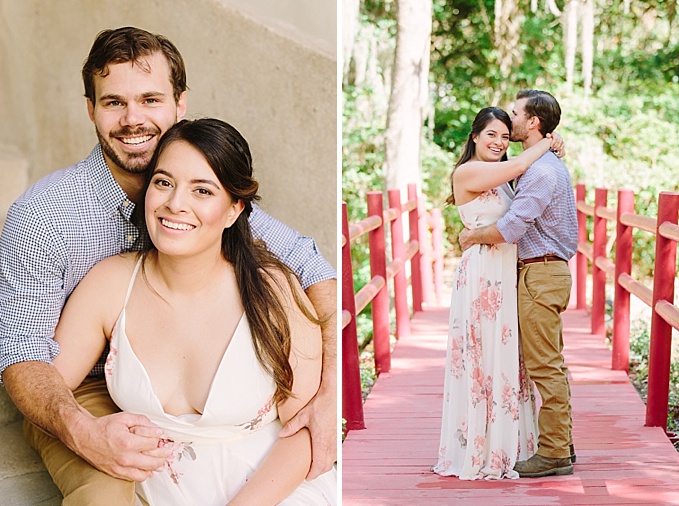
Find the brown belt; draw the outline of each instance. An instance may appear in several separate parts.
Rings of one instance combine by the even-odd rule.
[[[522,268],[528,264],[542,262],[550,262],[559,261],[566,262],[565,260],[555,255],[543,255],[545,256],[523,259],[519,259],[517,263],[518,270]]]

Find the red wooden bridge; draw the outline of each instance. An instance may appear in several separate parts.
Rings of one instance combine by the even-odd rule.
[[[342,446],[342,505],[467,505],[630,504],[646,505],[679,504],[679,455],[665,432],[671,327],[678,328],[677,309],[673,304],[673,282],[676,276],[676,242],[679,238],[677,223],[678,194],[666,194],[657,220],[633,215],[626,194],[618,195],[618,211],[606,208],[606,201],[599,190],[595,206],[584,204],[584,188],[579,188],[578,207],[581,219],[594,217],[594,242],[588,245],[584,232],[584,221],[578,256],[571,265],[593,263],[594,290],[604,290],[606,275],[627,289],[624,295],[617,294],[613,315],[627,325],[615,323],[613,352],[608,346],[599,327],[603,324],[604,299],[601,293],[593,293],[593,304],[600,302],[601,307],[585,308],[583,285],[564,317],[565,360],[569,368],[572,393],[573,433],[577,457],[574,474],[569,476],[493,481],[462,481],[454,477],[441,477],[428,470],[436,462],[441,424],[443,378],[449,307],[426,305],[411,318],[409,334],[400,336],[391,357],[388,370],[383,370],[363,406],[360,424],[353,419],[346,422],[365,429],[349,430]],[[621,363],[620,354],[627,360],[628,352],[620,352],[620,346],[629,336],[629,295],[634,295],[651,307],[653,314],[650,355],[661,357],[649,366],[649,390],[660,384],[660,394],[650,392],[648,407],[644,404],[627,376],[627,362]],[[656,267],[654,289],[650,290],[631,278],[625,250],[616,253],[616,265],[606,259],[600,245],[606,243],[606,228],[601,226],[601,220],[615,221],[619,227],[617,241],[624,248],[625,227],[635,226],[656,234]],[[660,270],[664,272],[665,289],[657,286]],[[345,410],[345,418],[354,414]],[[580,274],[573,277],[585,281]]]

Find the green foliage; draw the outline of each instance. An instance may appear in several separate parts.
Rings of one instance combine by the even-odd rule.
[[[650,336],[649,323],[644,321],[637,321],[631,330],[630,345],[630,367],[629,376],[645,403],[647,397],[649,365],[648,361],[650,346]],[[668,431],[679,432],[679,360],[673,360],[670,365],[670,386],[668,402],[669,407],[667,427]]]
[[[540,7],[536,13],[530,13],[529,2],[519,2],[522,13],[517,19],[521,26],[518,63],[507,76],[499,73],[493,39],[494,0],[433,0],[430,76],[434,114],[426,126],[432,137],[422,144],[422,188],[429,206],[442,208],[446,224],[447,254],[457,254],[457,235],[462,227],[456,208],[442,205],[450,191],[449,176],[466,140],[475,114],[488,104],[509,108],[511,97],[522,88],[546,89],[556,96],[563,110],[559,131],[567,142],[567,164],[575,181],[588,185],[588,203],[593,203],[594,187],[610,188],[608,206],[614,208],[617,188],[632,188],[635,193],[635,213],[656,217],[658,193],[664,190],[679,191],[679,51],[679,31],[670,29],[670,21],[676,17],[676,2],[645,0],[625,3],[631,8],[625,12],[622,0],[603,0],[596,4],[595,48],[592,94],[583,95],[580,51],[576,55],[576,76],[573,90],[565,85],[563,32],[560,20]],[[387,110],[369,86],[356,89],[346,86],[343,91],[343,198],[348,204],[349,221],[354,223],[365,217],[367,190],[383,190],[384,136]],[[383,47],[393,51],[397,8],[397,0],[362,0],[361,22]],[[648,232],[634,230],[633,277],[652,276],[655,242]],[[352,246],[357,290],[369,277],[365,243],[358,243]],[[642,330],[632,352],[638,362],[637,377],[644,379],[645,334]],[[361,323],[360,334],[367,336],[372,332],[368,323]],[[673,390],[679,381],[679,373],[673,372]],[[377,68],[379,75],[386,75],[388,70]],[[509,152],[516,154],[520,148],[513,146]],[[370,320],[367,312],[360,317]]]

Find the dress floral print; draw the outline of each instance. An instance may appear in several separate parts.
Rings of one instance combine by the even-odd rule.
[[[266,368],[259,363],[247,318],[242,316],[214,373],[211,386],[201,410],[194,413],[172,414],[167,412],[155,391],[152,379],[132,347],[139,335],[126,327],[127,298],[112,332],[110,349],[105,366],[106,381],[112,400],[125,412],[143,415],[165,432],[158,446],[170,450],[162,469],[143,481],[135,484],[135,491],[140,503],[152,506],[221,506],[228,504],[250,479],[278,441],[282,425],[273,398],[277,386]],[[315,479],[302,482],[279,506],[285,506],[337,504],[337,471],[333,469]],[[127,295],[131,293],[140,264],[136,265]]]
[[[516,245],[499,244],[490,246],[477,245],[464,252],[454,278],[444,384],[442,427],[438,461],[432,470],[439,474],[468,480],[514,478],[519,476],[512,469],[517,460],[527,458],[534,453],[537,430],[535,414],[533,387],[525,373],[519,343],[516,298]],[[474,200],[459,207],[460,215],[467,228],[477,228],[491,224],[505,214],[511,202],[512,194],[508,186],[504,185],[483,193]]]

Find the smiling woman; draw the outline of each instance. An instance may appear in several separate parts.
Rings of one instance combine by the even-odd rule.
[[[71,388],[80,384],[107,344],[111,345],[106,364],[106,379],[112,399],[125,411],[142,414],[163,430],[161,447],[167,452],[165,467],[137,485],[137,494],[151,505],[178,504],[178,497],[188,497],[195,504],[335,504],[336,472],[332,470],[311,481],[304,481],[311,463],[311,438],[306,428],[291,437],[279,438],[280,429],[314,396],[320,383],[322,347],[319,322],[293,273],[252,237],[248,220],[259,184],[252,178],[252,159],[247,143],[233,127],[219,120],[180,121],[163,136],[150,165],[145,204],[148,240],[142,253],[127,253],[106,259],[93,267],[70,297],[55,333],[62,352],[53,362]],[[94,317],[82,319],[83,310]]]
[[[221,232],[234,223],[244,208],[243,200],[233,198],[224,188],[202,153],[185,141],[178,141],[172,143],[162,151],[152,175],[146,194],[145,203],[147,228],[155,246],[161,249],[173,248],[174,254],[180,254],[178,248],[203,248],[204,241],[216,241],[216,253],[220,254]],[[215,255],[215,249],[205,248],[205,253]],[[184,237],[188,232],[192,232],[188,237]]]

